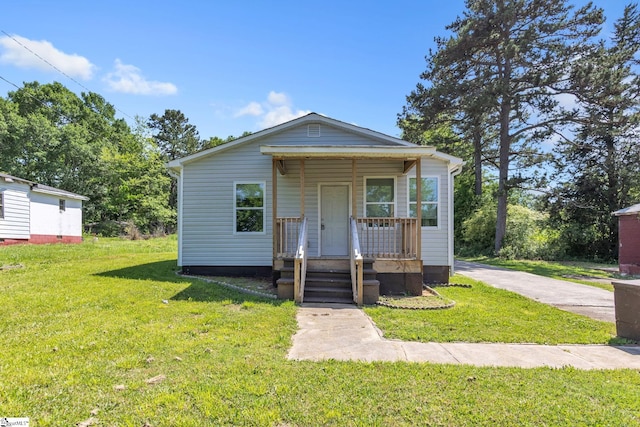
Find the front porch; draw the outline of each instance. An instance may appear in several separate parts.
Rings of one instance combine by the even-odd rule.
[[[395,181],[415,168],[415,182],[421,182],[421,158],[418,154],[360,147],[349,152],[341,151],[336,159],[327,147],[315,147],[320,152],[299,151],[294,147],[262,146],[261,151],[272,156],[273,268],[280,298],[293,299],[297,302],[353,302],[359,305],[376,303],[380,293],[421,293],[423,264],[421,250],[422,206],[421,185],[415,185],[413,191],[414,216],[395,216],[394,205],[385,200],[379,201],[369,194],[368,182],[377,180],[366,178],[365,172],[359,172],[359,167],[371,169],[372,159],[380,163],[382,155],[387,170],[393,170],[393,192],[397,191]],[[350,177],[344,174],[319,181],[316,176],[321,163],[334,168],[337,160],[343,166],[349,163]],[[289,197],[293,190],[299,194],[299,215],[279,216],[279,204],[286,204],[286,211],[290,212],[292,208]],[[306,171],[311,162],[316,169],[311,186]],[[306,210],[307,198],[317,203],[310,215]],[[279,185],[286,186],[285,197],[278,199]],[[388,216],[367,216],[370,212],[391,214]],[[363,201],[359,204],[358,189],[359,183],[363,189],[360,195]],[[312,254],[309,247],[310,239],[314,245]],[[310,187],[315,194],[306,197]],[[397,203],[395,192],[390,201]]]

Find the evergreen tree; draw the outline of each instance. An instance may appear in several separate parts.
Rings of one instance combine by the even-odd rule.
[[[640,93],[640,77],[637,73],[638,59],[640,48],[640,16],[637,5],[628,5],[623,15],[616,23],[612,40],[608,44],[603,40],[586,50],[575,63],[571,75],[573,93],[580,107],[580,115],[575,119],[578,124],[574,140],[561,140],[556,149],[558,173],[555,179],[562,184],[557,187],[549,201],[553,217],[563,231],[570,255],[596,257],[608,259],[617,257],[618,228],[616,218],[611,216],[611,212],[638,202],[633,198],[640,189]]]
[[[519,186],[532,177],[532,170],[546,159],[537,145],[539,141],[548,137],[570,118],[571,112],[562,110],[557,95],[567,92],[569,85],[568,73],[572,60],[583,50],[586,43],[599,32],[603,12],[589,4],[575,11],[562,0],[467,0],[465,13],[446,28],[453,34],[448,38],[436,38],[437,50],[427,57],[428,67],[421,77],[427,85],[420,84],[407,98],[408,103],[399,120],[414,121],[430,126],[433,118],[445,114],[464,124],[471,135],[477,131],[476,138],[471,138],[482,153],[473,157],[491,159],[495,149],[498,174],[496,229],[494,243],[495,253],[501,249],[506,231],[508,194],[511,189]],[[497,139],[492,143],[482,142],[483,123],[485,129],[496,129]]]

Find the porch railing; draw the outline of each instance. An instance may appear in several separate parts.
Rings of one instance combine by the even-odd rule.
[[[357,228],[357,222],[352,216],[350,219],[350,266],[352,286],[353,298],[354,302],[359,306],[363,304],[363,257],[361,252]]]
[[[306,277],[307,263],[307,244],[308,240],[307,231],[307,218],[303,218],[299,230],[299,238],[297,248],[294,259],[294,300],[299,303],[302,303],[304,299],[304,290]]]
[[[299,237],[302,221],[302,217],[278,217],[276,220],[276,258],[290,258],[294,257],[298,248]]]
[[[357,232],[360,245],[360,254],[365,258],[400,259],[417,259],[417,218],[402,218],[370,217],[368,218],[358,218],[354,220],[356,224],[350,227]],[[299,247],[300,236],[303,218],[299,217],[277,217],[276,222],[276,237],[275,242],[277,258],[294,258]]]
[[[369,218],[356,218],[359,238],[363,257],[373,258],[413,259],[417,257],[417,218],[395,218],[371,217]]]

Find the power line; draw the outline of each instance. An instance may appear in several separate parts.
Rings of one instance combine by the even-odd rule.
[[[27,46],[22,43],[13,36],[3,30],[0,30],[2,33],[29,52],[48,65],[58,72],[66,77],[75,83],[82,88],[89,92],[98,93],[91,90],[81,83],[74,78],[70,76],[66,73],[32,50]],[[116,106],[112,104],[115,109],[122,114],[130,119],[135,121],[135,119],[128,114],[121,110]],[[3,78],[3,80],[8,81]],[[15,84],[11,83],[12,84],[15,86]]]

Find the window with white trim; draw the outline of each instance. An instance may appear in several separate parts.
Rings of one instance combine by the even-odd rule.
[[[59,199],[59,210],[60,212],[64,212],[66,209],[66,201],[63,199]]]
[[[422,180],[421,192],[422,224],[423,227],[438,227],[438,207],[439,203],[438,190],[438,177],[423,177]],[[417,198],[416,177],[409,177],[409,211],[410,217],[415,218],[417,217]]]
[[[264,233],[266,216],[265,189],[266,186],[264,182],[236,182],[234,185],[234,232],[239,233]]]
[[[365,217],[383,217],[387,218],[395,216],[395,180],[392,176],[391,178],[365,178]]]
[[[4,219],[4,193],[2,192],[0,192],[0,219]]]

